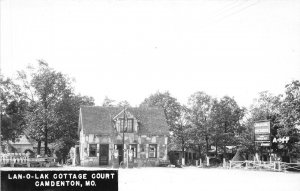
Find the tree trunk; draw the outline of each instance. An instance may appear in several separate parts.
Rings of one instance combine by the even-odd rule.
[[[218,145],[216,140],[215,148],[216,147],[215,152],[216,158],[218,156],[217,147]]]
[[[184,141],[182,141],[182,157],[181,162],[182,164],[182,159],[184,158],[185,159],[184,146]]]
[[[206,155],[208,156],[209,145],[208,144],[208,136],[206,134],[205,138],[206,142]]]
[[[37,149],[37,154],[40,155],[41,145],[41,141],[39,139]]]
[[[201,145],[199,143],[198,147],[199,157],[198,159],[202,158],[201,157]]]
[[[224,147],[224,151],[223,158],[225,158],[225,160],[227,155],[226,148],[226,144]]]
[[[185,156],[184,147],[182,147],[182,159],[180,160],[185,159]],[[181,162],[182,164],[182,161]]]
[[[48,151],[47,147],[48,149],[48,119],[47,114],[44,114],[45,124],[45,133],[44,148],[44,155],[47,155]],[[47,113],[48,110],[48,105],[45,97],[44,102],[44,108]]]
[[[44,144],[45,142],[44,148],[45,146],[44,151],[45,149],[44,154],[47,155],[48,153],[48,143],[47,139],[48,133],[47,125],[46,123],[45,133],[45,137]]]
[[[223,158],[226,158],[227,153],[226,152],[226,140],[224,140],[225,144],[224,142],[224,153]],[[226,134],[227,136],[227,124],[225,121],[225,129],[224,130],[225,134],[225,138],[227,138]]]

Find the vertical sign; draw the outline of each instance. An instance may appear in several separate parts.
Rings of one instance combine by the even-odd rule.
[[[254,123],[255,140],[255,142],[260,143],[261,143],[261,146],[270,146],[270,121],[259,121]]]

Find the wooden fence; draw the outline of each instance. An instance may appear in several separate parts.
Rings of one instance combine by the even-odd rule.
[[[300,171],[300,163],[288,163],[277,161],[251,161],[245,160],[247,161],[229,161],[229,163],[222,166],[232,169],[234,168],[241,169],[255,169],[260,170],[279,171],[279,172],[286,171]]]

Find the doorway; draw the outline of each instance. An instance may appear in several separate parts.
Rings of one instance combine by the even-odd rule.
[[[119,153],[118,157],[119,165],[123,160],[123,144],[116,144],[115,147],[116,150],[118,150],[118,155]]]
[[[100,144],[100,149],[99,154],[100,152],[99,161],[99,165],[108,165],[109,148],[109,145],[107,144]]]
[[[75,163],[76,167],[78,165],[80,165],[80,154],[79,145],[75,145]]]

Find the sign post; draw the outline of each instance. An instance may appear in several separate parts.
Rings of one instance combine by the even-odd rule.
[[[269,147],[269,153],[271,148],[270,135],[270,121],[258,121],[254,123],[254,130],[255,144],[262,148],[265,147]],[[260,151],[261,152],[262,152],[261,148]],[[270,156],[270,153],[269,154]]]
[[[257,143],[261,146],[270,146],[270,121],[259,121],[254,123],[255,141],[255,143]]]

